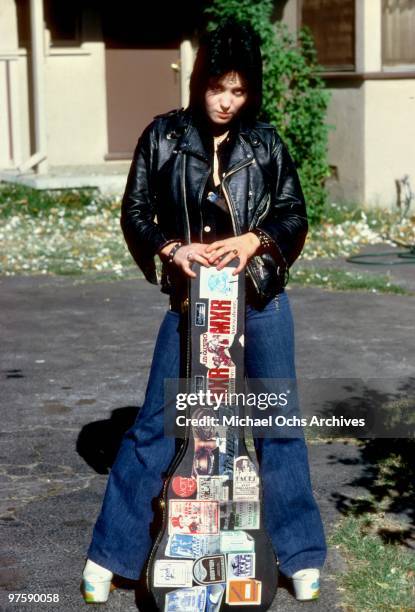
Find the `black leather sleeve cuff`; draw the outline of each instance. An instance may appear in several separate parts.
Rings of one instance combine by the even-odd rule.
[[[256,228],[251,231],[260,239],[260,245],[256,254],[257,255],[269,254],[275,259],[277,263],[282,264],[287,268],[287,263],[283,255],[276,242],[268,233],[261,229]]]
[[[160,256],[161,251],[167,246],[170,244],[177,243],[181,243],[183,242],[179,239],[171,239],[166,241],[159,247],[158,248],[156,254]]]

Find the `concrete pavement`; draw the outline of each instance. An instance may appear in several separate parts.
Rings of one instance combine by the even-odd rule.
[[[2,420],[0,472],[1,593],[0,608],[6,610],[60,610],[70,612],[86,609],[79,592],[79,583],[92,528],[101,504],[108,471],[123,433],[133,422],[143,398],[156,333],[168,300],[158,289],[142,280],[89,282],[73,277],[0,277],[0,297],[2,326],[1,399]],[[314,377],[415,377],[413,319],[415,298],[359,292],[325,292],[319,288],[294,288],[288,290],[296,325],[297,375]],[[352,496],[365,492],[350,484],[366,470],[357,445],[339,442],[311,444],[309,452],[315,493],[320,505],[326,529],[329,533],[342,516],[336,500],[339,495]],[[328,558],[320,601],[306,604],[307,608],[322,612],[334,609],[340,603],[333,576],[346,564],[337,550],[331,550]],[[125,612],[137,610],[133,586],[117,590],[111,596],[104,610]],[[60,601],[54,604],[8,604],[8,593],[57,593]],[[278,612],[305,609],[282,587],[271,609]]]

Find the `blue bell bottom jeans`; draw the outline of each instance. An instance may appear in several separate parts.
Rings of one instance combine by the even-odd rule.
[[[144,403],[133,426],[125,433],[117,456],[110,472],[102,507],[93,531],[92,540],[87,553],[88,558],[116,574],[132,579],[138,578],[151,550],[152,543],[149,527],[153,519],[152,501],[161,493],[163,474],[168,468],[175,454],[175,439],[164,436],[164,378],[179,378],[179,313],[167,311],[158,334]],[[319,511],[312,493],[306,446],[303,437],[293,438],[270,438],[256,439],[263,488],[264,521],[283,574],[290,576],[299,569],[322,567],[326,554],[324,531]],[[295,378],[294,341],[293,321],[288,295],[284,290],[261,311],[247,305],[245,337],[245,367],[247,378]]]

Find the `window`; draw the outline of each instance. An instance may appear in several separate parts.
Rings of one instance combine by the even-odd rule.
[[[415,0],[382,0],[382,62],[384,66],[401,66],[407,64],[413,64],[415,68]]]
[[[81,29],[82,7],[80,0],[73,0],[66,2],[56,2],[56,0],[44,0],[44,14],[45,26],[49,29],[51,37],[51,46],[79,46],[81,43]],[[28,0],[16,0],[18,28],[19,46],[27,48],[30,44],[30,5]]]
[[[355,67],[355,0],[300,0],[300,6],[301,24],[309,27],[314,37],[319,62],[327,71],[353,71]]]
[[[52,46],[75,46],[81,44],[81,26],[82,8],[79,0],[72,0],[69,2],[57,2],[54,0],[45,0],[44,5],[44,15],[46,26],[50,32]]]

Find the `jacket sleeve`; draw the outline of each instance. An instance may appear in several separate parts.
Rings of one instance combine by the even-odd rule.
[[[308,224],[305,200],[296,168],[287,148],[280,137],[276,134],[271,155],[272,188],[270,210],[264,219],[257,227],[275,241],[277,255],[283,265],[289,268],[301,253],[308,230]]]
[[[149,282],[157,284],[157,277],[154,256],[167,241],[154,219],[156,214],[155,203],[151,181],[153,160],[156,145],[154,121],[144,131],[137,143],[128,176],[125,191],[122,199],[120,223],[129,251]]]

